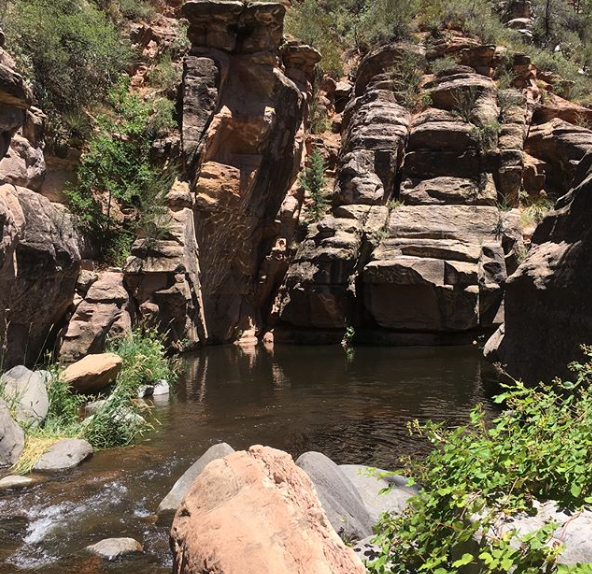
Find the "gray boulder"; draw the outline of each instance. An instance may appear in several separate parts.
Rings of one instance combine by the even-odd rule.
[[[87,546],[86,550],[110,561],[129,554],[138,553],[143,552],[143,547],[139,542],[132,538],[110,538],[102,540],[96,544]]]
[[[80,439],[64,439],[53,445],[37,462],[34,467],[34,470],[45,471],[70,469],[78,465],[93,454],[93,448],[87,441]]]
[[[0,379],[0,388],[9,404],[13,404],[16,410],[16,419],[20,424],[37,426],[46,418],[49,408],[49,400],[46,383],[52,376],[46,371],[34,372],[21,365],[13,368],[6,372]]]
[[[14,421],[7,405],[4,400],[0,399],[0,466],[11,465],[17,461],[24,448],[25,438],[24,432],[20,426]]]
[[[407,500],[416,493],[413,489],[398,485],[388,477],[380,477],[388,471],[378,469],[371,476],[367,467],[363,465],[339,465],[341,470],[354,486],[362,499],[365,506],[371,516],[373,525],[377,523],[381,515],[386,512],[396,515],[401,514],[407,505]],[[389,492],[381,492],[390,487]],[[406,483],[406,478],[400,481]]]
[[[306,472],[313,482],[321,503],[333,528],[344,540],[359,540],[367,537],[372,534],[373,519],[366,507],[363,500],[358,491],[339,466],[321,453],[315,452],[307,452],[298,458],[296,464]]]
[[[224,457],[236,451],[226,443],[220,443],[211,447],[180,477],[160,504],[157,511],[158,517],[158,525],[171,524],[175,513],[192,484],[210,462]]]

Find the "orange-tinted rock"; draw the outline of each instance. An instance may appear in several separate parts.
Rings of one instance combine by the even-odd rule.
[[[330,525],[307,475],[296,466],[288,454],[269,448],[256,446],[246,451],[235,453],[209,464],[193,485],[176,515],[171,531],[171,545],[174,555],[174,574],[242,574],[246,572],[262,574],[363,574],[365,569],[352,550],[346,547]]]
[[[72,364],[63,371],[60,376],[61,380],[69,384],[75,391],[83,393],[97,391],[114,382],[122,367],[123,361],[118,355],[111,353],[88,355],[82,359]]]

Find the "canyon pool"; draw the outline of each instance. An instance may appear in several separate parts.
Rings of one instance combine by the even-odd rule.
[[[338,463],[359,463],[389,469],[396,468],[401,455],[421,455],[428,447],[421,439],[409,435],[407,423],[415,419],[442,421],[451,426],[466,422],[470,409],[479,402],[491,411],[490,396],[496,392],[496,372],[483,360],[477,347],[403,348],[360,347],[347,352],[341,347],[276,346],[271,352],[261,348],[249,350],[232,347],[211,347],[185,358],[185,370],[170,397],[158,397],[153,412],[158,424],[135,446],[99,452],[77,469],[63,474],[42,476],[39,484],[24,491],[0,495],[0,574],[37,571],[46,574],[169,574],[172,562],[168,547],[168,528],[155,526],[154,514],[159,503],[177,479],[210,445],[223,441],[240,450],[256,443],[284,449],[296,457],[307,450],[319,450]],[[111,564],[84,552],[85,547],[106,537],[132,536],[143,543],[146,554]]]

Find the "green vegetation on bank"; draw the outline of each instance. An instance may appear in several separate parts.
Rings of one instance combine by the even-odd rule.
[[[408,473],[422,486],[402,517],[394,518],[385,515],[378,527],[382,555],[370,567],[372,574],[423,572],[454,574],[470,564],[473,572],[492,574],[508,573],[531,574],[557,571],[555,559],[560,549],[546,545],[556,527],[551,522],[540,530],[519,538],[507,523],[501,528],[501,522],[518,513],[534,514],[534,501],[554,500],[563,508],[575,510],[592,503],[592,460],[589,455],[592,437],[592,348],[585,348],[586,362],[573,364],[574,382],[556,380],[551,384],[528,388],[519,383],[509,385],[496,400],[507,408],[490,423],[480,407],[473,411],[468,425],[450,431],[437,424],[414,425],[414,429],[434,444],[435,448],[423,461],[409,463]]]
[[[153,328],[139,327],[120,339],[109,341],[108,350],[118,354],[123,360],[123,366],[117,380],[107,393],[91,397],[74,393],[66,382],[60,380],[60,369],[57,364],[50,367],[53,377],[48,386],[49,410],[47,417],[40,427],[26,428],[26,448],[13,470],[19,473],[28,473],[42,454],[58,441],[65,438],[78,438],[86,440],[96,449],[101,449],[128,445],[136,440],[152,426],[144,417],[148,408],[146,404],[134,401],[141,386],[155,383],[162,378],[172,385],[178,376],[178,361],[165,356],[165,346],[161,335]],[[93,413],[84,419],[85,405],[91,401],[99,401]]]
[[[175,170],[154,161],[152,155],[154,142],[175,127],[172,102],[162,98],[145,100],[129,91],[129,79],[123,77],[109,93],[109,108],[96,118],[96,128],[91,137],[78,169],[78,182],[67,190],[68,202],[70,208],[83,228],[101,239],[102,254],[107,260],[122,265],[128,255],[133,241],[138,234],[149,240],[159,239],[166,230],[166,222],[162,220],[165,213],[165,196],[175,176]]]
[[[531,41],[505,25],[510,16],[507,12],[509,3],[490,0],[460,0],[453,2],[441,0],[327,0],[321,3],[314,0],[306,0],[293,4],[286,21],[287,32],[319,49],[323,55],[321,66],[325,72],[337,77],[343,73],[341,55],[349,49],[362,54],[384,42],[404,40],[429,44],[458,30],[474,36],[483,43],[507,46],[510,52],[520,52],[528,54],[538,69],[552,74],[557,73],[562,76],[554,87],[557,93],[571,99],[586,98],[590,91],[590,81],[587,73],[592,61],[592,0],[573,2],[566,0],[533,0],[532,5],[534,22]]]

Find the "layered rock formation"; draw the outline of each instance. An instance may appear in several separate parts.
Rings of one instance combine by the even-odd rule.
[[[522,152],[525,135],[525,103],[521,97],[506,110],[507,119],[499,130],[500,110],[495,82],[468,66],[458,66],[423,80],[419,98],[432,102],[430,107],[414,115],[397,100],[398,66],[413,56],[421,67],[423,54],[416,46],[387,46],[366,57],[358,71],[354,97],[344,112],[344,138],[335,193],[337,205],[330,216],[312,226],[289,269],[280,295],[278,335],[291,340],[317,338],[311,331],[322,329],[327,340],[339,341],[346,326],[354,326],[366,337],[382,337],[395,342],[442,342],[458,340],[458,335],[492,327],[495,321],[515,242],[508,231],[515,229],[517,218],[501,213],[497,207],[500,196],[517,196],[522,172]],[[473,66],[485,67],[491,54],[476,53]]]
[[[505,323],[487,343],[484,353],[493,361],[499,362],[510,375],[528,382],[549,381],[556,376],[569,376],[568,363],[581,357],[580,344],[592,344],[592,301],[590,297],[590,282],[592,274],[592,231],[589,221],[592,211],[592,154],[588,153],[578,166],[573,189],[558,202],[554,209],[538,227],[532,241],[533,245],[527,257],[506,284]]]
[[[80,258],[75,232],[68,212],[60,206],[55,206],[31,189],[38,190],[44,176],[44,167],[42,147],[43,117],[37,110],[30,109],[32,98],[21,77],[13,68],[11,58],[0,48],[0,252],[0,354],[5,368],[20,363],[34,363],[51,343],[73,299]]]

